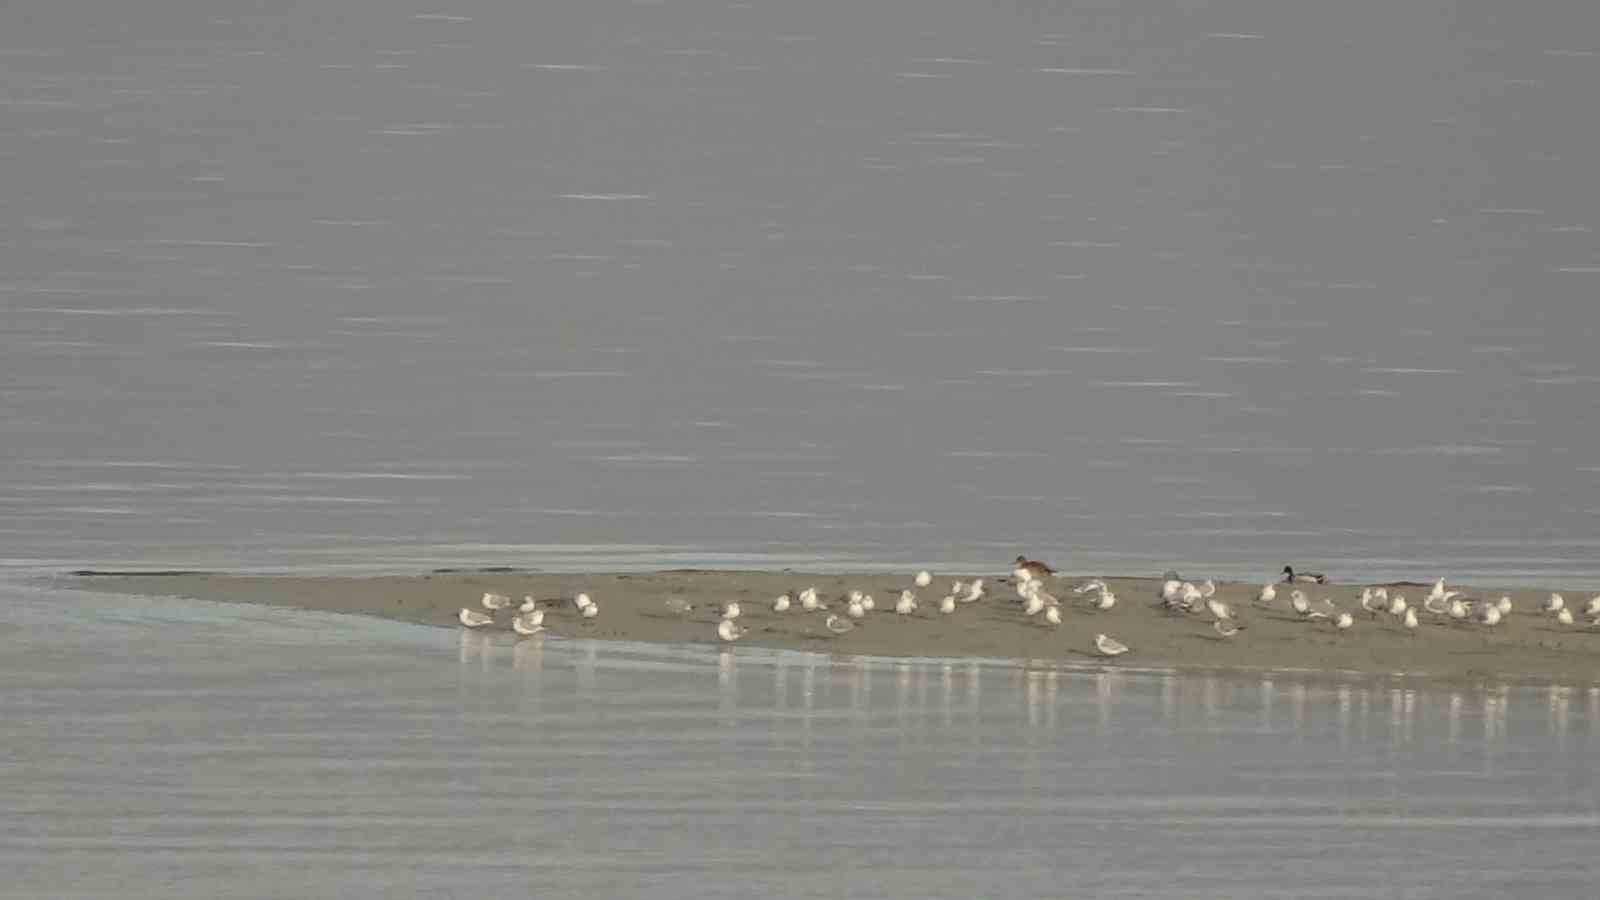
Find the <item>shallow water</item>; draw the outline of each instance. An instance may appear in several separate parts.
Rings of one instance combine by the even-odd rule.
[[[0,565],[408,570],[440,563],[571,567],[989,565],[1024,549],[1079,570],[1154,572],[1170,566],[1255,578],[1290,560],[1350,578],[1486,577],[1500,583],[1592,576],[1600,490],[1596,437],[1597,154],[1591,100],[1600,84],[1600,6],[1443,2],[1101,4],[901,2],[334,1],[272,10],[242,0],[10,4],[1,16],[0,419]]]
[[[1600,804],[1593,758],[1600,749],[1600,689],[1446,686],[1397,680],[1178,676],[1158,671],[1027,668],[998,663],[843,659],[763,650],[504,638],[348,616],[160,598],[118,598],[0,584],[0,705],[9,762],[0,766],[0,895],[21,897],[414,896],[969,896],[1332,897],[1592,896]]]

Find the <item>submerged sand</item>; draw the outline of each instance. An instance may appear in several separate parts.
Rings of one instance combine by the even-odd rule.
[[[485,571],[363,578],[252,576],[199,573],[83,575],[74,584],[100,591],[252,603],[379,616],[422,624],[458,628],[457,614],[464,605],[477,609],[483,592],[534,596],[547,608],[546,633],[556,636],[680,643],[720,643],[716,631],[721,605],[738,600],[749,632],[739,643],[855,655],[902,657],[977,657],[1118,665],[1256,669],[1292,669],[1590,683],[1600,682],[1600,627],[1564,626],[1540,611],[1550,591],[1462,588],[1475,597],[1511,596],[1515,609],[1504,623],[1490,627],[1425,614],[1414,633],[1386,614],[1372,619],[1356,603],[1362,585],[1303,586],[1314,601],[1326,597],[1356,615],[1355,626],[1341,633],[1324,621],[1306,621],[1287,608],[1285,589],[1268,608],[1255,604],[1259,584],[1221,584],[1217,595],[1233,606],[1245,630],[1229,639],[1216,634],[1207,616],[1169,613],[1157,603],[1158,579],[1106,578],[1120,599],[1111,611],[1096,611],[1070,592],[1081,579],[1063,575],[1049,587],[1064,602],[1064,624],[1047,628],[1026,618],[1007,579],[987,578],[988,597],[943,616],[935,607],[955,579],[970,580],[974,575],[940,574],[929,588],[917,590],[922,608],[908,617],[891,611],[900,590],[913,587],[907,575],[684,570],[639,574],[561,574]],[[858,589],[875,595],[878,607],[847,634],[834,635],[824,627],[825,612],[772,612],[772,598],[813,586],[838,611],[840,595]],[[1125,656],[1106,660],[1093,649],[1096,633],[1105,633],[1133,648]],[[579,591],[590,593],[601,609],[595,619],[580,618],[570,599]],[[501,610],[488,630],[509,632],[513,610]],[[1392,585],[1419,606],[1427,586]],[[694,606],[686,616],[669,611],[668,599],[683,599]],[[1568,592],[1569,603],[1590,593]]]

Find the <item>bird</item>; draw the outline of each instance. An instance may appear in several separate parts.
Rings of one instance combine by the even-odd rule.
[[[1565,607],[1565,601],[1563,595],[1559,593],[1551,593],[1545,605],[1544,611],[1548,613],[1555,613]]]
[[[1470,610],[1466,603],[1458,598],[1450,601],[1447,608],[1449,616],[1453,619],[1458,621],[1462,621],[1468,618]]]
[[[983,579],[979,578],[973,581],[968,587],[968,592],[966,596],[958,596],[957,601],[964,604],[979,601],[985,594]]]
[[[520,636],[530,636],[544,631],[542,623],[544,615],[543,610],[534,610],[514,617],[511,623],[512,630]]]
[[[1346,630],[1352,627],[1354,620],[1353,616],[1348,612],[1340,612],[1334,620],[1335,627],[1339,630]]]
[[[1437,602],[1445,599],[1446,590],[1444,577],[1440,577],[1435,582],[1428,596],[1424,602],[1426,607],[1428,601],[1433,601]]]
[[[960,580],[955,580],[950,590],[951,596],[961,596],[966,592],[967,586],[965,582]]]
[[[1044,614],[1045,620],[1051,625],[1055,626],[1061,624],[1062,619],[1059,606],[1050,606],[1045,609]]]
[[[479,628],[493,623],[493,617],[486,613],[464,606],[460,611],[458,618],[461,624],[469,628]]]
[[[1180,580],[1173,578],[1168,578],[1163,582],[1159,592],[1159,596],[1164,603],[1171,604],[1177,601],[1181,594],[1185,583]]]
[[[911,615],[918,607],[915,594],[909,590],[903,590],[900,595],[896,603],[894,610],[897,614],[904,615]]]
[[[1184,582],[1181,591],[1181,599],[1185,609],[1193,609],[1195,605],[1206,597],[1202,589],[1188,582]]]
[[[1261,605],[1266,605],[1272,603],[1276,598],[1276,589],[1274,584],[1269,583],[1262,586],[1258,594],[1256,602]]]
[[[826,608],[819,601],[817,591],[815,587],[808,587],[800,593],[800,600],[803,611],[812,611],[822,608]]]
[[[1557,611],[1556,616],[1557,621],[1562,625],[1569,626],[1574,624],[1574,617],[1569,609],[1563,608]]]
[[[724,606],[722,611],[721,618],[725,620],[734,620],[740,617],[742,613],[740,605],[737,601],[731,601]]]
[[[873,611],[875,607],[875,601],[871,594],[864,594],[861,599],[861,606],[866,611]]]
[[[789,594],[785,593],[774,599],[772,606],[773,611],[779,613],[785,612],[790,609],[791,603],[791,599]]]
[[[1213,630],[1222,637],[1226,638],[1231,637],[1239,633],[1242,629],[1242,627],[1225,620],[1218,619],[1212,623]]]
[[[1059,599],[1043,589],[1040,583],[1036,582],[1031,585],[1030,593],[1039,598],[1044,605],[1052,607],[1061,605]]]
[[[956,599],[953,595],[947,595],[941,599],[939,606],[939,611],[946,615],[954,613],[957,604]]]
[[[495,610],[504,609],[510,607],[511,601],[508,596],[492,592],[486,592],[482,595],[481,602],[486,609]]]
[[[1042,611],[1047,606],[1039,591],[1035,590],[1029,590],[1025,595],[1024,615],[1032,617]],[[1029,587],[1033,587],[1030,583]]]
[[[1378,612],[1385,610],[1387,606],[1375,597],[1374,592],[1371,588],[1363,588],[1360,598],[1360,605],[1363,610],[1369,613],[1371,617],[1375,618]]]
[[[581,608],[581,616],[586,619],[590,619],[594,618],[598,615],[599,609],[598,605],[593,602],[592,602]]]
[[[1596,595],[1590,599],[1587,603],[1584,613],[1589,616],[1600,616],[1600,595]]]
[[[1418,619],[1416,613],[1415,608],[1407,608],[1404,613],[1403,624],[1409,630],[1415,630],[1418,626]]]
[[[1100,579],[1092,579],[1081,584],[1072,590],[1074,594],[1084,594],[1094,592],[1103,592],[1108,589],[1106,583]]]
[[[664,605],[669,612],[681,616],[685,616],[689,614],[693,611],[693,604],[685,598],[676,596],[670,596],[664,601]]]
[[[1116,594],[1109,590],[1102,590],[1097,598],[1092,598],[1091,603],[1097,609],[1102,611],[1111,609],[1115,604],[1117,599]]]
[[[1207,609],[1216,621],[1227,621],[1232,619],[1232,610],[1230,606],[1224,602],[1213,597],[1206,600],[1205,603]]]
[[[578,593],[574,598],[574,602],[577,609],[581,611],[594,604],[592,600],[587,593]]]
[[[1102,633],[1094,636],[1094,646],[1103,656],[1112,657],[1128,653],[1130,648],[1126,645]]]
[[[1405,595],[1397,594],[1389,601],[1388,612],[1394,616],[1400,616],[1408,612],[1409,606],[1404,596]]]
[[[1212,579],[1208,579],[1199,586],[1198,591],[1201,598],[1210,598],[1216,593],[1216,585]]]
[[[1497,607],[1502,615],[1509,615],[1513,609],[1513,603],[1509,595],[1503,595],[1497,602]],[[1595,606],[1591,601],[1591,610]]]
[[[924,570],[918,572],[914,578],[914,582],[917,587],[928,587],[932,581],[932,576],[930,572]]]
[[[533,595],[525,595],[522,602],[519,607],[519,612],[526,613],[534,611],[537,607],[537,601]]]
[[[1291,591],[1290,600],[1292,609],[1297,613],[1303,616],[1308,616],[1311,612],[1308,598],[1302,591],[1298,590]]]
[[[1478,621],[1482,624],[1488,626],[1493,626],[1499,623],[1502,618],[1502,614],[1497,603],[1486,602],[1480,605],[1478,612]]]
[[[864,617],[866,610],[862,600],[852,599],[846,604],[846,615],[852,619],[860,619]]]
[[[854,629],[855,624],[847,619],[844,619],[835,614],[829,613],[825,620],[825,626],[832,634],[844,634]]]
[[[731,619],[722,619],[717,626],[717,633],[721,640],[728,642],[736,641],[746,633],[747,629],[740,627],[736,622]]]
[[[1296,573],[1292,566],[1284,565],[1282,583],[1308,583],[1327,584],[1327,578],[1324,574],[1315,572],[1302,572]]]
[[[1047,577],[1055,574],[1055,570],[1043,562],[1029,559],[1019,554],[1014,563],[1014,574],[1024,572],[1033,580],[1043,581]],[[1022,578],[1019,575],[1019,580],[1027,580]]]

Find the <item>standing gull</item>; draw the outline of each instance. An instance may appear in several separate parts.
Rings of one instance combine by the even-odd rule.
[[[733,619],[722,619],[717,626],[717,634],[724,642],[731,642],[736,641],[747,633],[748,629],[741,627]]]
[[[1094,644],[1098,652],[1105,656],[1112,657],[1128,653],[1130,648],[1126,645],[1102,633],[1094,636]]]
[[[486,592],[482,595],[481,602],[485,609],[496,610],[508,608],[511,604],[510,598],[505,595],[492,592]]]
[[[928,587],[932,582],[932,576],[930,572],[924,570],[918,572],[915,577],[914,582],[917,587]]]

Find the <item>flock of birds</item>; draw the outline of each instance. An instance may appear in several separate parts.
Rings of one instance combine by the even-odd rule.
[[[1387,587],[1364,587],[1356,601],[1371,620],[1386,614],[1414,633],[1420,623],[1418,609],[1444,620],[1490,627],[1501,624],[1515,609],[1509,594],[1493,600],[1466,596],[1462,591],[1448,589],[1444,577],[1440,577],[1420,604],[1413,604],[1397,591],[1392,594]],[[1160,591],[1163,605],[1170,610],[1186,613],[1205,611],[1211,615],[1216,632],[1229,638],[1243,629],[1230,605],[1214,598],[1215,585],[1209,580],[1198,586],[1182,581],[1169,571]],[[1289,608],[1305,620],[1329,622],[1338,632],[1352,629],[1357,621],[1352,611],[1342,610],[1330,595],[1313,602],[1303,589],[1291,588],[1287,597]],[[1328,584],[1326,576],[1319,573],[1298,573],[1286,565],[1281,582],[1264,584],[1256,598],[1257,605],[1269,607],[1277,600],[1281,584]],[[1563,625],[1575,625],[1575,617],[1560,593],[1552,593],[1542,610]],[[1600,627],[1600,594],[1587,601],[1582,611],[1591,627]]]
[[[1384,587],[1364,587],[1356,601],[1371,620],[1386,615],[1414,633],[1420,622],[1418,610],[1446,621],[1490,627],[1500,624],[1514,611],[1509,594],[1494,600],[1466,596],[1463,592],[1448,589],[1444,578],[1439,578],[1419,604],[1411,604],[1404,595]],[[1281,581],[1263,584],[1254,602],[1259,607],[1272,607],[1284,590],[1289,609],[1306,621],[1326,624],[1340,633],[1352,629],[1357,621],[1353,611],[1341,609],[1330,595],[1314,600],[1305,592],[1312,585],[1328,585],[1328,578],[1320,573],[1297,571],[1285,565]],[[1213,630],[1222,638],[1232,638],[1246,629],[1234,607],[1216,596],[1217,586],[1210,578],[1196,585],[1168,571],[1160,584],[1158,606],[1175,615],[1208,615]],[[848,634],[877,607],[873,595],[855,589],[839,596],[834,607],[821,599],[815,587],[808,587],[794,595],[785,593],[770,601],[773,613],[803,612],[824,614],[823,626],[831,636]],[[1025,620],[1048,628],[1062,624],[1062,601],[1047,589],[1047,581],[1060,576],[1047,564],[1018,555],[1014,563],[1011,582]],[[969,581],[955,580],[936,605],[940,615],[952,615],[959,606],[980,601],[988,594],[983,577]],[[475,629],[495,625],[494,612],[511,608],[511,597],[488,591],[481,596],[481,608],[462,607],[458,617],[462,626]],[[517,635],[527,637],[543,632],[546,609],[534,596],[526,595],[509,623]],[[1118,598],[1103,579],[1088,579],[1071,590],[1091,608],[1103,611],[1113,609]],[[738,622],[743,612],[737,600],[721,605],[714,631],[723,642],[736,642],[750,630]],[[1563,625],[1575,625],[1574,612],[1560,593],[1551,594],[1541,610]],[[1103,633],[1096,633],[1092,642],[1095,652],[1108,658],[1127,654],[1131,647]],[[901,616],[914,615],[922,604],[915,589],[900,590],[892,611]],[[572,608],[581,618],[592,619],[599,615],[599,605],[585,592],[572,597]],[[1600,627],[1600,595],[1596,595],[1579,609],[1590,627]],[[688,599],[676,596],[665,599],[666,611],[685,618],[696,608]],[[916,589],[929,588],[935,579],[929,571],[920,571],[912,578]],[[553,602],[557,609],[566,605],[564,598]]]

